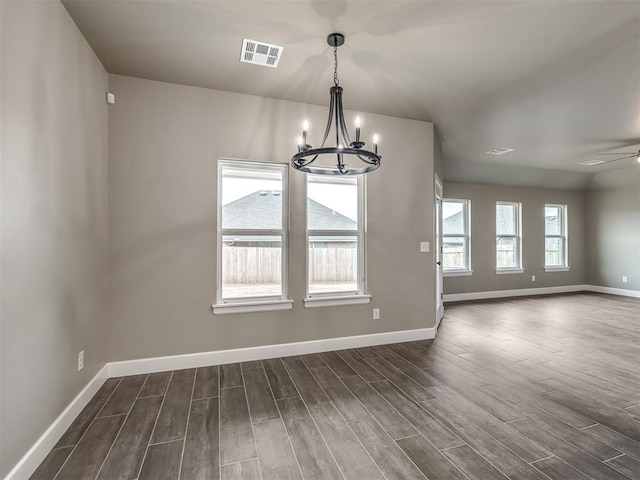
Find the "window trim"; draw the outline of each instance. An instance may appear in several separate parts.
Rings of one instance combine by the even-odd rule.
[[[545,224],[545,233],[544,237],[545,243],[545,255],[544,266],[545,272],[555,272],[570,271],[569,261],[568,240],[568,204],[559,204],[551,203],[549,204],[545,204],[544,208],[558,208],[561,215],[561,235],[548,235],[546,231],[546,215],[543,216]],[[562,241],[562,255],[563,263],[559,265],[547,265],[546,260],[546,242],[547,238],[560,238]]]
[[[293,301],[288,299],[288,246],[289,220],[288,209],[289,205],[288,164],[272,162],[225,158],[218,158],[217,179],[217,225],[216,288],[216,304],[212,305],[213,314],[238,313],[288,309],[292,308]],[[226,235],[241,235],[245,236],[258,235],[263,236],[267,235],[278,236],[282,237],[281,256],[281,294],[249,297],[222,298],[222,255],[223,243],[222,238]],[[222,188],[223,170],[225,166],[231,166],[238,169],[253,170],[276,171],[282,172],[282,229],[222,229]]]
[[[444,249],[445,239],[449,237],[464,237],[466,248],[464,248],[464,268],[455,268],[447,269],[444,265],[444,255],[442,255],[442,267],[443,277],[465,276],[469,276],[473,274],[473,270],[471,267],[471,217],[470,206],[471,202],[469,199],[453,198],[443,198],[442,203],[443,207],[445,202],[455,202],[462,203],[463,205],[464,226],[465,230],[463,235],[457,234],[445,234],[443,228],[442,239],[442,247]]]
[[[366,252],[367,223],[366,206],[366,178],[364,174],[356,175],[357,185],[357,208],[358,230],[308,230],[308,185],[310,175],[328,180],[332,178],[306,173],[304,182],[305,238],[305,296],[304,303],[306,308],[355,304],[369,303],[371,298],[367,291],[366,261],[367,257]],[[357,267],[358,290],[314,293],[309,292],[310,283],[309,278],[309,239],[314,236],[355,236],[358,240]]]
[[[497,274],[524,273],[522,253],[522,202],[504,201],[496,201],[496,206],[494,212],[494,219],[497,219],[497,207],[500,205],[516,206],[515,210],[516,230],[515,235],[498,235],[497,228],[497,221],[495,226],[496,242],[494,250],[495,258],[495,268]],[[504,238],[515,239],[516,257],[517,261],[515,266],[505,267],[498,267],[497,248],[497,240],[500,238]]]

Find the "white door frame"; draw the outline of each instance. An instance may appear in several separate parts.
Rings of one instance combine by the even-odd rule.
[[[442,249],[442,211],[443,189],[442,183],[437,174],[435,174],[434,201],[434,206],[435,210],[434,219],[435,253],[434,257],[435,265],[435,273],[436,277],[435,282],[436,297],[435,301],[436,309],[436,318],[435,329],[437,335],[437,329],[441,320],[444,316],[443,291]]]

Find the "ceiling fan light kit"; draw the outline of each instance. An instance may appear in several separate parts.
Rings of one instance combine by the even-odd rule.
[[[378,153],[378,135],[373,135],[373,152],[364,148],[365,142],[361,140],[360,130],[361,122],[359,115],[355,121],[355,141],[351,140],[344,118],[342,97],[343,89],[339,84],[337,69],[338,67],[337,48],[344,44],[345,36],[339,33],[332,33],[327,38],[328,45],[333,47],[334,57],[334,84],[330,89],[330,96],[329,113],[323,139],[320,147],[315,148],[307,143],[309,125],[306,119],[303,124],[302,136],[298,140],[298,152],[291,158],[291,166],[295,169],[307,173],[327,175],[356,175],[370,172],[380,167],[381,157]],[[335,164],[313,165],[318,159],[335,156]],[[325,146],[328,137],[333,127],[335,136],[335,146]],[[353,167],[351,161],[360,163],[361,166]]]

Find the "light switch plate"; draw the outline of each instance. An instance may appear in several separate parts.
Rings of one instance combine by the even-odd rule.
[[[429,242],[420,242],[420,252],[422,253],[426,253],[430,251],[430,247]]]

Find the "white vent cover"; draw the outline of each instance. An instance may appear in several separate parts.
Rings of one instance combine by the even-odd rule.
[[[269,67],[276,68],[279,62],[283,50],[282,46],[270,44],[245,38],[243,41],[240,61]]]
[[[601,164],[606,163],[604,160],[600,160],[594,159],[595,160],[591,160],[578,163],[581,165],[588,166],[592,166]]]
[[[514,151],[514,149],[510,148],[502,147],[498,147],[500,148],[495,148],[485,153],[495,155],[501,155]]]

